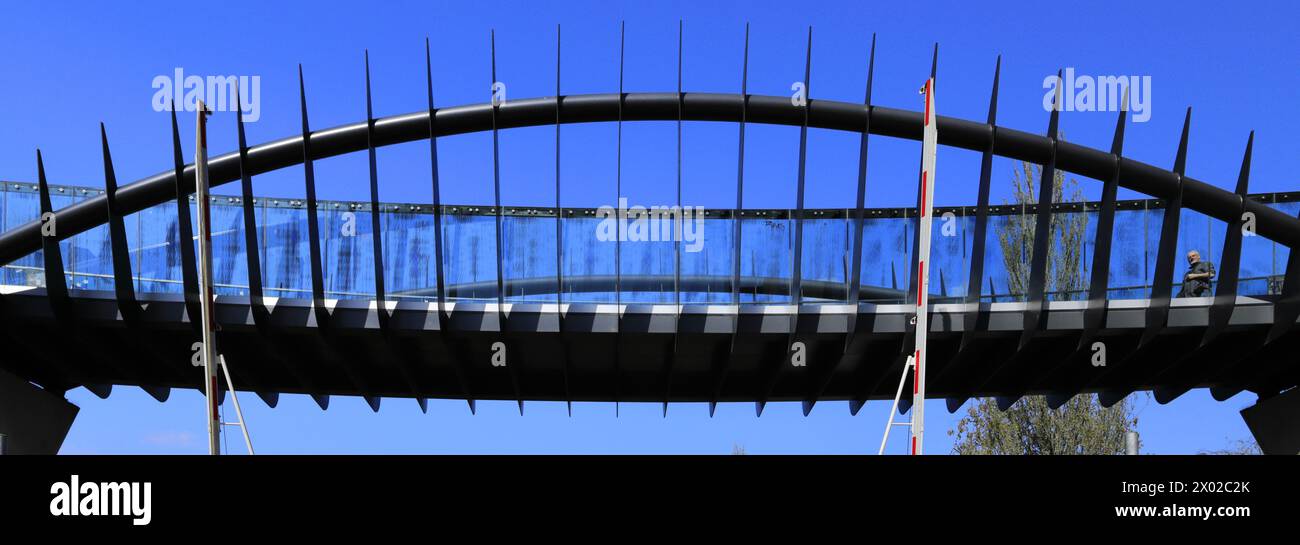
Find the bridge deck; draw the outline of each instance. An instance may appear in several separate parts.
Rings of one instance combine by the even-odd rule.
[[[320,328],[309,299],[267,299],[269,314],[258,321],[247,298],[224,296],[217,300],[220,346],[240,391],[389,397],[575,401],[684,402],[803,401],[808,409],[818,400],[867,400],[892,398],[902,366],[910,305],[682,305],[644,304],[567,304],[450,302],[440,315],[434,302],[388,302],[388,328],[381,327],[374,300],[326,300],[331,321]],[[1202,346],[1212,298],[1175,299],[1161,334],[1141,349],[1137,345],[1146,326],[1146,300],[1111,300],[1099,341],[1103,343],[1105,366],[1096,365],[1097,345],[1078,347],[1086,302],[1049,302],[1046,328],[1023,350],[1018,350],[1024,307],[1022,303],[982,303],[976,323],[966,323],[968,304],[933,304],[929,391],[958,405],[970,397],[1000,396],[1009,402],[1026,394],[1047,394],[1058,403],[1079,392],[1105,392],[1113,398],[1138,389],[1167,389],[1178,394],[1190,387],[1216,387],[1216,397],[1248,389],[1266,390],[1295,384],[1296,333],[1265,343],[1273,318],[1272,301],[1240,296],[1224,333]],[[145,312],[125,321],[112,292],[72,291],[76,324],[59,323],[42,288],[3,286],[6,355],[0,367],[55,390],[72,385],[133,385],[155,390],[201,387],[201,369],[191,365],[195,337],[180,294],[140,294]],[[792,364],[791,341],[804,344],[805,366]],[[505,366],[492,364],[503,345]],[[975,331],[962,351],[962,331]]]

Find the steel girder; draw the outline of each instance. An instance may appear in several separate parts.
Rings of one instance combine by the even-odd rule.
[[[670,402],[752,402],[765,394],[770,401],[806,401],[814,367],[790,368],[771,386],[757,348],[784,343],[792,331],[790,317],[801,313],[800,334],[831,348],[849,331],[849,315],[856,313],[855,336],[865,344],[860,357],[849,357],[826,382],[817,400],[887,399],[893,396],[893,384],[883,384],[862,395],[863,378],[894,352],[906,334],[910,313],[907,305],[825,305],[799,310],[790,305],[682,305],[628,305],[620,325],[613,305],[507,303],[508,331],[497,331],[494,304],[459,302],[439,310],[437,303],[400,302],[394,311],[387,332],[379,327],[376,306],[326,300],[333,309],[329,327],[341,352],[358,352],[389,340],[426,346],[435,351],[455,351],[444,343],[459,343],[471,357],[467,370],[475,387],[475,399],[518,400],[509,381],[492,380],[487,347],[503,334],[510,334],[519,347],[538,354],[511,362],[528,381],[524,399],[556,401],[612,401],[615,386],[607,380],[609,340],[617,331],[626,341],[619,348],[624,374],[617,393],[621,400],[661,404],[665,399],[662,380],[663,354],[673,349],[676,335],[690,336],[694,342],[679,343]],[[239,387],[259,392],[382,397],[464,399],[455,376],[459,360],[428,358],[425,363],[433,380],[417,382],[415,392],[399,370],[388,366],[370,366],[364,391],[308,350],[286,353],[311,379],[308,384],[280,371],[258,351],[265,342],[289,342],[319,334],[310,299],[280,299],[265,328],[250,314],[248,297],[218,296],[216,318],[223,331],[222,343],[231,367],[250,374]],[[156,373],[132,360],[139,357],[109,350],[95,358],[61,358],[58,371],[71,385],[134,385],[156,389],[201,387],[201,375]],[[194,336],[184,316],[184,295],[141,293],[146,308],[137,320],[152,333],[146,342],[162,353],[187,352]],[[33,324],[22,331],[34,346],[48,346],[67,336],[43,288],[31,288],[6,295],[9,316]],[[80,292],[71,298],[79,312],[77,327],[83,337],[103,338],[125,327],[112,292]],[[1116,358],[1134,351],[1147,323],[1144,301],[1110,301],[1106,334]],[[934,304],[933,353],[938,367],[954,364],[970,304]],[[1272,327],[1274,304],[1264,300],[1240,297],[1221,337],[1229,344],[1263,334]],[[989,304],[986,340],[997,352],[1014,352],[1021,334],[1026,305],[1021,303]],[[1178,300],[1173,303],[1162,338],[1201,337],[1208,328],[1215,308],[1211,300]],[[1038,334],[1057,339],[1074,339],[1085,325],[1086,302],[1045,302],[1045,326]],[[992,382],[977,391],[982,375],[967,381],[935,381],[936,397],[998,396],[1018,393],[1018,384]],[[725,346],[732,334],[738,336],[737,358],[722,389],[715,388],[712,363],[716,346]],[[551,350],[561,329],[556,315],[565,315],[565,335],[573,341],[568,381],[581,387],[567,388],[560,352]],[[1083,376],[1062,376],[1043,381],[1027,393],[1042,394],[1067,391],[1086,383]],[[1152,373],[1180,362],[1180,354],[1158,354],[1135,364]],[[1113,375],[1087,387],[1089,392],[1124,386],[1126,377]],[[1254,358],[1253,365],[1283,365],[1292,359],[1287,353]],[[728,312],[736,310],[742,328],[733,334]],[[1227,384],[1204,374],[1196,386]],[[37,363],[62,357],[60,352],[38,354]],[[1056,351],[1073,351],[1072,343],[1058,341]]]

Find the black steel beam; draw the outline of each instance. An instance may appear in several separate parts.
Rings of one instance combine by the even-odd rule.
[[[365,84],[367,131],[367,147],[371,220],[373,271],[375,278],[374,294],[377,307],[377,317],[381,327],[386,328],[390,317],[386,304],[383,241],[380,214],[376,147],[375,146],[373,109],[368,49],[365,53]]]
[[[621,381],[621,364],[619,347],[622,341],[623,321],[623,309],[621,301],[622,286],[621,248],[623,220],[621,216],[625,212],[616,208],[616,229],[614,262],[615,276],[615,306],[617,314],[614,336],[614,351],[612,355],[613,369],[613,382],[616,417],[620,415]],[[619,203],[622,196],[621,186],[624,108],[625,99],[624,86],[625,45],[626,25],[624,20],[620,25],[619,76],[617,114],[616,171],[616,180],[615,203]],[[680,104],[681,98],[679,94],[675,99]]]
[[[972,246],[970,270],[966,295],[964,301],[969,306],[963,317],[964,326],[957,354],[951,363],[938,370],[932,380],[939,381],[955,372],[966,370],[966,363],[975,351],[971,344],[978,333],[987,327],[987,312],[981,304],[988,225],[993,150],[996,139],[996,117],[1000,78],[1000,55],[996,62],[987,119],[987,125],[991,132],[988,144],[982,151],[981,165]],[[954,411],[960,404],[955,407],[949,405],[950,411]],[[994,289],[990,279],[990,290]]]
[[[869,126],[864,126],[860,138],[857,187],[852,227],[852,261],[846,281],[846,297],[848,304],[856,308],[860,302],[862,247],[862,239],[867,182],[868,146],[870,115],[865,118]],[[818,400],[824,392],[836,370],[843,366],[850,357],[850,349],[853,345],[854,338],[857,328],[858,312],[848,314],[848,324],[840,357],[834,364],[819,374],[811,381],[812,389],[802,403],[803,416],[808,416]],[[877,36],[873,33],[869,54],[864,106],[869,112],[872,107],[871,100],[874,71],[874,55]]]
[[[1235,305],[1239,287],[1238,283],[1245,222],[1246,218],[1244,208],[1248,193],[1249,180],[1254,134],[1253,130],[1249,135],[1235,191],[1241,199],[1243,211],[1234,221],[1229,222],[1220,259],[1220,266],[1213,304],[1210,313],[1210,321],[1201,341],[1202,347],[1214,341],[1226,328]]]
[[[808,118],[808,106],[811,102],[810,84],[812,29],[810,25],[808,32],[807,39],[805,71],[803,81],[804,103],[802,124],[800,128],[799,149],[796,182],[796,215],[794,219],[794,250],[792,266],[792,283],[790,291],[791,302],[796,306],[801,303],[802,262],[803,250],[803,233],[804,209],[806,186],[806,169]],[[798,313],[793,318],[797,321]],[[794,335],[794,327],[790,336]]]
[[[260,334],[258,352],[267,355],[285,372],[306,390],[319,390],[319,386],[303,368],[300,355],[291,350],[286,350],[273,340],[280,335],[272,325],[269,312],[265,305],[260,253],[262,247],[259,241],[256,203],[248,161],[248,149],[241,102],[236,99],[237,113],[236,118],[242,217],[250,310],[254,323]],[[182,171],[180,143],[173,111],[173,142],[177,173]],[[323,411],[328,408],[328,395],[312,395],[313,399]],[[196,328],[201,324],[201,318],[196,310],[191,321]],[[278,400],[259,393],[263,400],[270,405]],[[183,213],[188,226],[189,213],[187,203]],[[180,193],[178,202],[188,200]]]
[[[312,298],[313,302],[312,313],[317,325],[318,338],[316,345],[321,356],[335,361],[335,365],[343,370],[348,379],[359,392],[369,392],[359,372],[347,361],[341,361],[334,355],[339,352],[330,349],[331,337],[326,331],[330,328],[332,316],[325,304],[323,271],[317,199],[312,150],[312,133],[310,129],[302,68],[299,64],[300,107],[302,130],[302,157],[306,194],[306,211],[308,228]],[[363,393],[363,397],[374,413],[379,411],[380,399],[376,396]]]
[[[886,377],[898,374],[902,380],[907,380],[903,375],[907,356],[913,354],[915,347],[915,333],[916,319],[907,324],[905,334],[899,345],[899,356],[893,358],[893,362],[884,374],[875,376],[867,385],[850,404],[850,412],[855,416],[865,403],[867,396],[878,387],[880,382]],[[918,162],[918,188],[916,202],[917,214],[914,221],[912,250],[910,258],[908,288],[905,301],[920,301],[919,290],[924,289],[920,283],[920,220],[925,196],[919,179],[924,167],[924,156]],[[934,46],[930,77],[937,89],[937,61],[939,44],[936,42]],[[908,400],[900,400],[899,410],[904,413],[911,404]],[[917,308],[917,313],[929,312],[929,308]]]
[[[1051,206],[1053,199],[1056,165],[1056,151],[1059,138],[1059,115],[1062,108],[1061,97],[1063,82],[1058,71],[1056,93],[1050,117],[1047,136],[1051,143],[1051,152],[1040,173],[1033,246],[1023,327],[1018,350],[1023,351],[1043,327],[1042,319],[1043,315],[1042,311],[1045,299],[1049,249],[1052,243],[1051,230]]]
[[[507,347],[507,355],[512,344],[507,337],[507,319],[505,313],[504,258],[502,229],[503,223],[500,176],[499,149],[499,130],[497,120],[502,103],[506,97],[502,96],[502,100],[498,100],[496,94],[497,77],[496,72],[495,39],[494,29],[490,34],[491,68],[491,84],[493,109],[492,138],[493,182],[494,192],[495,230],[496,273],[497,285],[497,317],[498,330],[502,335],[501,340]],[[524,411],[524,401],[517,369],[517,365],[507,363],[506,368],[516,399],[520,416]]]
[[[667,361],[664,378],[664,399],[662,409],[663,417],[667,416],[669,400],[671,396],[673,372],[680,348],[680,316],[682,311],[681,292],[681,253],[680,244],[682,236],[680,232],[684,226],[684,218],[680,215],[673,227],[674,237],[674,303],[677,309],[674,315],[672,352]],[[679,20],[677,79],[678,107],[678,116],[676,124],[676,202],[678,214],[682,214],[682,118],[684,107],[682,84],[682,76],[684,29],[684,22]]]
[[[61,250],[57,236],[58,230],[62,228],[62,222],[54,211],[45,172],[41,150],[36,151],[37,160],[39,201],[39,221],[42,226],[49,225],[48,231],[43,231],[41,236],[43,271],[46,294],[55,322],[59,327],[75,334],[75,316],[67,285]],[[79,373],[68,363],[69,356],[80,343],[51,347],[56,354],[50,359],[56,376],[60,378],[60,388],[69,388],[82,385],[103,400],[111,394],[111,385],[96,384],[100,377],[98,373],[91,373],[92,382],[70,380]],[[14,339],[23,342],[19,335]]]
[[[1138,389],[1137,376],[1145,374],[1143,369],[1134,369],[1136,362],[1144,361],[1152,350],[1152,342],[1166,329],[1172,293],[1172,279],[1183,200],[1184,177],[1192,108],[1187,109],[1173,170],[1178,182],[1174,194],[1168,198],[1164,211],[1150,299],[1146,312],[1146,328],[1141,335],[1137,348],[1115,366],[1106,366],[1097,381],[1117,375],[1132,377],[1124,385],[1112,387],[1099,393],[1098,400],[1104,407],[1110,407]],[[1242,200],[1232,195],[1240,210]]]
[[[107,379],[107,372],[114,371],[120,374],[127,374],[127,370],[114,359],[102,342],[88,334],[79,324],[79,315],[69,294],[61,250],[56,234],[62,227],[61,215],[52,210],[52,201],[40,149],[37,153],[40,221],[44,225],[48,223],[50,234],[42,237],[43,253],[43,266],[46,294],[54,322],[67,337],[62,343],[47,347],[42,352],[49,355],[48,359],[57,376],[63,378],[59,387],[82,385],[102,400],[111,395],[112,385]],[[36,351],[41,347],[33,346],[25,339],[18,337],[14,339]],[[88,380],[69,380],[78,375],[86,376]]]
[[[132,272],[129,249],[123,219],[114,196],[107,199],[109,241],[114,279],[114,293],[118,310],[127,328],[125,335],[129,343],[139,347],[141,353],[109,358],[113,362],[129,361],[137,368],[151,369],[154,374],[178,379],[184,378],[177,365],[167,363],[171,358],[161,355],[149,331],[142,327],[141,321],[144,310],[138,301],[135,290],[135,277]],[[115,195],[117,183],[105,126],[101,123],[101,145],[105,176],[105,196]],[[101,339],[82,332],[77,336],[94,346],[91,350],[101,353],[106,343]],[[161,403],[169,397],[169,388],[141,387]]]
[[[1182,204],[1182,178],[1185,168],[1190,126],[1191,108],[1187,110],[1174,165],[1173,172],[1179,179],[1179,188],[1169,200],[1164,210],[1155,271],[1155,276],[1152,280],[1151,304],[1148,308],[1147,315],[1148,328],[1144,333],[1138,346],[1146,345],[1163,329],[1167,318],[1172,291],[1172,280]]]
[[[274,408],[278,405],[279,395],[277,392],[256,391],[255,394],[270,408]]]
[[[1242,247],[1246,217],[1244,213],[1235,220],[1228,223],[1221,255],[1215,294],[1209,312],[1208,324],[1202,334],[1197,351],[1190,356],[1172,363],[1155,376],[1160,385],[1154,389],[1154,396],[1159,403],[1166,404],[1188,392],[1203,380],[1220,372],[1237,362],[1233,360],[1209,357],[1207,348],[1218,340],[1220,335],[1227,327],[1236,304]],[[1236,193],[1241,199],[1243,207],[1247,199],[1250,167],[1253,145],[1254,131],[1248,138],[1236,187]]]
[[[1047,372],[1052,371],[1054,366],[1038,366],[1038,361],[1043,357],[1039,347],[1030,346],[1045,327],[1045,315],[1042,311],[1045,304],[1047,261],[1051,246],[1055,244],[1051,231],[1051,212],[1055,183],[1055,159],[1044,165],[1039,181],[1039,198],[1036,210],[1036,222],[1032,264],[1029,282],[1028,307],[1025,313],[1020,345],[1014,356],[999,366],[985,381],[980,390],[996,381],[1006,381],[1011,393],[1000,396],[996,400],[1000,410],[1007,410],[1017,401]],[[1103,208],[1110,208],[1101,212],[1096,251],[1105,253],[1104,263],[1108,263],[1116,198],[1115,190],[1117,185],[1106,181],[1103,188]],[[1094,267],[1090,283],[1090,306],[1094,325],[1099,326],[1104,317],[1106,276],[1109,270],[1108,264],[1100,272]],[[1123,125],[1126,108],[1121,108],[1115,139],[1112,143],[1112,154],[1116,159],[1116,172],[1110,179],[1117,179]],[[1059,86],[1063,85],[1058,71],[1058,91],[1049,130],[1049,138],[1059,139],[1058,127],[1060,104]],[[1067,364],[1074,364],[1091,353],[1080,348],[1074,352],[1075,357],[1066,359]],[[1099,307],[1094,305],[1091,298],[1096,293],[1102,298]],[[1082,347],[1085,340],[1082,335],[1076,345]],[[1089,311],[1085,310],[1085,318],[1089,317]]]
[[[40,363],[37,347],[18,331],[16,326],[23,321],[21,317],[11,318],[12,309],[9,299],[0,293],[0,340],[4,341],[11,352],[3,367],[14,373],[27,378],[47,391],[61,395],[68,390],[78,385],[74,378]]]
[[[141,309],[136,299],[134,288],[134,276],[131,269],[130,256],[122,215],[116,201],[117,184],[104,124],[100,123],[101,141],[104,166],[107,220],[114,277],[114,291],[117,298],[119,309],[127,320],[137,320]]]
[[[1118,187],[1121,173],[1121,161],[1127,109],[1123,107],[1119,113],[1110,151],[1114,161],[1114,172],[1104,183],[1100,202],[1087,304],[1084,313],[1083,328],[1079,335],[1074,356],[1045,365],[1043,371],[1033,372],[1026,370],[1029,376],[1018,382],[1019,386],[1012,395],[1005,396],[1001,404],[1008,407],[1020,398],[1032,387],[1070,366],[1087,365],[1093,351],[1091,346],[1104,326],[1107,310],[1107,293],[1109,286],[1109,276]],[[1049,404],[1054,409],[1068,401],[1077,391],[1048,395]],[[1126,94],[1121,104],[1128,104],[1128,99]]]
[[[1300,317],[1300,252],[1291,251],[1288,255],[1281,294],[1275,304],[1275,313],[1274,322],[1266,338],[1266,344],[1274,343],[1288,334],[1293,328],[1296,322]]]
[[[305,389],[314,390],[319,389],[315,381],[310,378],[310,373],[303,370],[301,364],[290,360],[297,359],[272,340],[277,334],[271,324],[268,311],[265,305],[260,256],[260,250],[254,193],[248,163],[248,149],[241,102],[236,99],[237,113],[236,117],[242,218],[244,234],[246,266],[249,285],[248,290],[251,316],[260,334],[259,352],[266,354]],[[181,158],[180,142],[173,111],[173,145],[178,178],[183,166]],[[323,411],[328,407],[328,396],[313,395],[313,399]],[[191,323],[197,328],[201,323],[201,317],[195,313]],[[271,399],[263,396],[264,402],[278,401],[278,397]],[[188,224],[188,204],[183,213]],[[178,201],[185,197],[178,195]],[[238,86],[235,94],[238,98]]]
[[[563,271],[564,249],[563,222],[564,210],[562,206],[561,179],[561,94],[561,27],[557,23],[556,56],[555,146],[555,192],[556,212],[555,216],[556,240],[556,271],[555,286],[557,321],[559,325],[565,401],[568,414],[572,418],[571,363],[571,351],[564,335],[566,314],[564,306],[564,278]]]
[[[406,360],[391,349],[392,343],[390,323],[391,315],[387,307],[385,290],[383,242],[379,200],[379,189],[376,148],[374,144],[374,123],[368,50],[364,53],[365,61],[365,74],[368,168],[369,180],[371,232],[376,317],[385,339],[380,348],[382,355],[392,363],[411,392],[422,412],[427,412],[427,399],[420,394],[421,390]]]
[[[848,289],[846,294],[849,304],[855,306],[859,304],[859,291],[861,284],[861,269],[864,221],[867,181],[867,174],[870,128],[870,116],[868,112],[860,138],[858,165],[858,176],[852,229],[853,245]],[[876,42],[876,36],[873,32],[869,54],[867,80],[864,101],[864,106],[869,113],[872,108],[872,92],[874,77],[874,62]],[[853,313],[844,344],[846,353],[853,340],[854,324],[857,314]]]
[[[456,343],[447,333],[447,326],[450,321],[450,312],[447,307],[442,220],[442,209],[437,140],[440,130],[436,113],[432,83],[431,58],[429,41],[426,37],[426,69],[427,109],[424,126],[428,130],[424,134],[430,145],[431,178],[434,211],[435,269],[435,279],[437,303],[435,318],[444,345],[451,347]],[[455,360],[452,368],[461,391],[472,414],[476,413],[476,400],[469,378],[468,362],[461,353],[454,350],[448,350]],[[557,95],[556,105],[558,109],[559,98]]]
[[[899,349],[897,356],[891,358],[891,363],[885,368],[883,373],[866,374],[866,379],[858,388],[858,392],[849,403],[850,414],[856,415],[873,391],[889,376],[900,376],[900,380],[906,380],[902,376],[907,356],[911,354],[915,347],[915,319],[906,324],[904,334],[898,343]],[[919,283],[919,251],[920,243],[919,214],[913,226],[912,249],[910,259],[908,286],[904,302],[918,300],[918,291],[922,288]],[[934,81],[937,89],[937,64],[939,43],[935,43],[933,51],[930,79]],[[923,113],[918,120],[916,140],[921,141],[923,136]],[[917,196],[917,211],[922,208],[924,195],[918,183]],[[923,165],[923,156],[918,163],[918,182]],[[927,312],[930,310],[918,308],[916,312]],[[874,108],[867,117],[874,116]],[[940,124],[936,115],[936,127]],[[943,134],[943,129],[939,129],[939,134]]]
[[[806,184],[806,169],[808,118],[808,106],[811,102],[810,83],[812,27],[808,28],[805,71],[803,81],[804,91],[803,123],[800,128],[799,150],[796,183],[796,215],[794,219],[794,241],[791,283],[789,292],[790,302],[796,308],[789,318],[789,332],[785,349],[786,359],[777,362],[768,372],[766,382],[756,402],[756,416],[761,417],[764,407],[781,377],[785,368],[792,360],[796,339],[798,339],[798,328],[801,317],[802,291],[803,223]]]
[[[48,222],[53,222],[50,229],[52,233],[42,233],[41,242],[46,294],[55,309],[70,309],[70,303],[65,274],[57,232],[59,228],[58,214],[54,212],[45,173],[42,154],[38,148],[37,153],[40,221],[43,226]]]
[[[1110,268],[1117,196],[1122,165],[1121,161],[1127,112],[1125,107],[1120,109],[1110,151],[1114,162],[1114,174],[1106,179],[1103,187],[1101,204],[1098,213],[1098,224],[1096,232],[1087,306],[1084,317],[1084,329],[1077,346],[1079,350],[1087,350],[1103,326],[1105,321]],[[1123,100],[1123,104],[1128,104],[1127,95]]]
[[[256,199],[248,166],[248,150],[241,103],[237,99],[237,128],[242,218],[244,232],[246,264],[249,286],[250,303],[256,320],[259,316],[264,319],[267,314],[264,299],[264,290],[260,256],[261,246],[258,235],[258,225],[256,215]],[[177,173],[183,168],[179,156],[179,137],[174,133],[175,147],[177,155]],[[184,213],[188,226],[188,205]]]
[[[732,276],[730,288],[732,305],[735,311],[731,318],[731,331],[730,340],[725,357],[719,355],[714,358],[714,377],[713,396],[709,404],[710,417],[714,416],[718,400],[725,383],[734,356],[739,327],[740,285],[741,273],[742,219],[744,188],[744,167],[745,133],[749,104],[749,96],[747,91],[749,38],[749,25],[747,22],[743,50],[741,92],[739,96],[737,183],[736,188],[736,206],[732,213],[733,229]]]
[[[302,163],[304,168],[306,199],[306,209],[312,297],[313,301],[313,310],[318,323],[323,326],[329,322],[329,313],[324,304],[324,286],[319,224],[317,210],[317,201],[312,150],[312,135],[309,125],[302,68],[299,64],[300,103],[302,134]]]
[[[432,185],[435,250],[435,282],[437,291],[436,295],[438,305],[437,319],[440,325],[445,318],[446,297],[445,290],[445,278],[443,257],[442,207],[439,172],[437,142],[437,136],[439,131],[433,94],[429,40],[426,37],[427,126],[427,133],[426,137],[430,145],[430,150]],[[556,108],[559,108],[559,99],[557,95]]]
[[[1174,252],[1177,248],[1179,219],[1182,214],[1182,197],[1179,190],[1166,201],[1164,217],[1161,221],[1160,245],[1157,249],[1156,274],[1152,281],[1152,292],[1145,315],[1147,326],[1138,342],[1138,347],[1116,363],[1108,364],[1089,381],[1080,383],[1067,390],[1048,395],[1048,405],[1054,408],[1062,406],[1091,385],[1099,384],[1123,373],[1136,373],[1127,367],[1151,355],[1151,343],[1165,328],[1169,314],[1169,299],[1173,292]],[[1174,158],[1174,174],[1179,180],[1179,186],[1183,185],[1182,175],[1187,159],[1187,142],[1192,120],[1192,109],[1187,107],[1187,113],[1183,120],[1183,129]],[[1120,388],[1101,393],[1099,398],[1103,405],[1110,406],[1129,395],[1133,391]],[[1121,178],[1125,177],[1127,166],[1122,156],[1114,167],[1114,177]],[[1121,123],[1125,112],[1121,112]]]
[[[171,122],[173,151],[175,200],[177,210],[178,244],[180,250],[184,297],[186,304],[186,311],[190,324],[196,331],[201,323],[201,316],[197,269],[194,246],[194,233],[190,211],[188,195],[193,192],[193,186],[186,183],[185,168],[176,115],[177,103],[173,103],[170,114]]]
[[[491,67],[490,72],[491,77],[490,86],[492,106],[492,146],[493,178],[495,261],[497,288],[496,298],[498,306],[498,320],[499,330],[504,331],[503,323],[504,317],[504,272],[503,267],[504,253],[502,247],[502,223],[499,154],[499,133],[497,119],[500,109],[500,100],[497,95],[497,84],[494,29],[490,34]]]
[[[1281,293],[1274,303],[1273,322],[1260,347],[1256,350],[1242,352],[1233,364],[1227,376],[1223,377],[1220,383],[1211,387],[1212,398],[1223,402],[1250,387],[1258,380],[1276,373],[1278,366],[1260,364],[1259,361],[1265,361],[1270,353],[1286,352],[1293,337],[1291,333],[1296,322],[1300,317],[1300,252],[1290,251],[1288,258]]]

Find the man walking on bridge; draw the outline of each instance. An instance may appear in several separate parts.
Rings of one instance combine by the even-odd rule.
[[[1210,295],[1210,279],[1215,276],[1215,269],[1211,262],[1201,260],[1198,250],[1192,250],[1187,253],[1188,268],[1179,297],[1204,297]]]

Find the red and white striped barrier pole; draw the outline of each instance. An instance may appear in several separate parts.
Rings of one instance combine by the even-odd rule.
[[[935,192],[935,172],[937,148],[937,131],[934,98],[935,78],[929,78],[923,89],[925,103],[923,119],[922,160],[919,190],[920,199],[918,217],[918,255],[916,308],[915,349],[913,356],[913,395],[911,433],[911,454],[916,455],[923,453],[925,399],[928,322],[928,286],[929,282],[933,212],[933,196]]]

